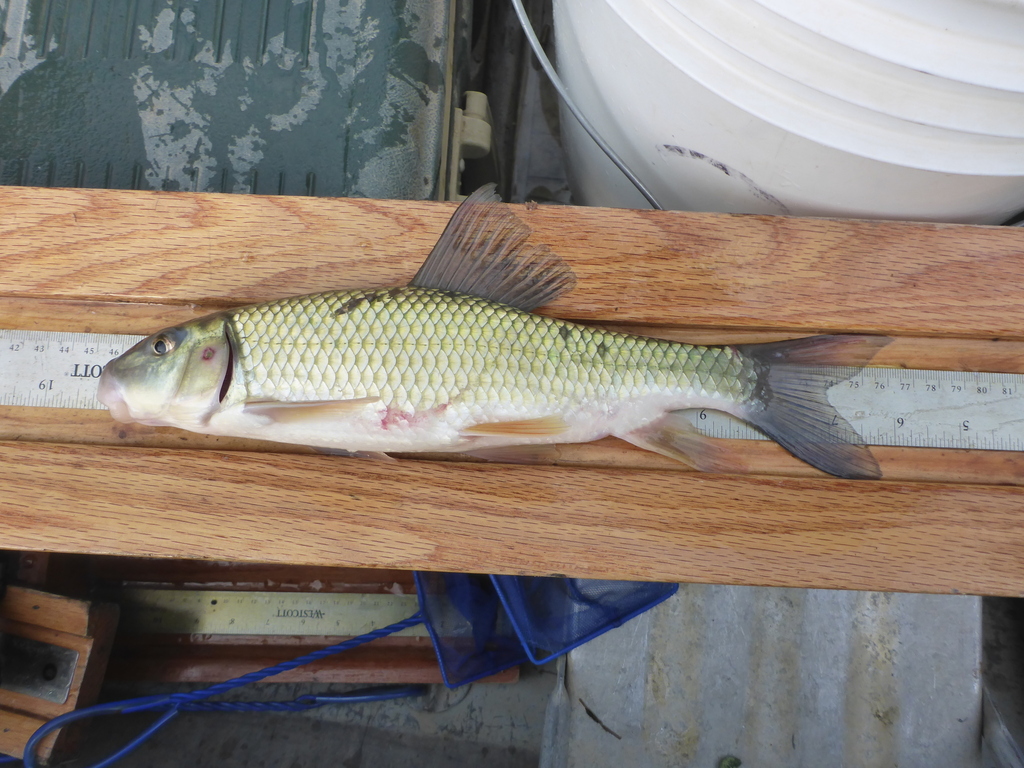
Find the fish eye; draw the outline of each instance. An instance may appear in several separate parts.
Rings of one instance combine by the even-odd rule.
[[[174,346],[173,340],[165,336],[160,336],[153,341],[152,348],[153,353],[158,356],[162,356],[173,350]]]

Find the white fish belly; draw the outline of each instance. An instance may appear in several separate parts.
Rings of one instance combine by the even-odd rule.
[[[517,407],[512,405],[476,406],[450,406],[409,413],[375,402],[346,415],[294,421],[276,421],[263,415],[247,412],[244,406],[237,405],[215,414],[201,431],[210,434],[250,438],[354,452],[439,452],[519,445],[590,442],[610,435],[623,436],[655,421],[668,412],[688,408],[712,408],[731,412],[735,410],[729,402],[685,391],[652,394],[618,400],[567,404],[551,404]],[[558,434],[532,435],[513,434],[466,435],[465,430],[478,425],[538,419],[559,416],[567,428]]]

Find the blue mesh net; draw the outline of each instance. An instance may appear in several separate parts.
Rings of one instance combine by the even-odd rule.
[[[530,660],[539,664],[556,657],[625,622],[666,599],[677,591],[679,584],[645,583],[641,582],[539,577],[492,576],[503,604]]]
[[[445,683],[450,687],[462,685],[522,663],[528,659],[490,578],[486,575],[416,572],[415,577],[421,611],[434,645]]]
[[[415,576],[422,611],[437,654],[445,682],[452,688],[525,662],[544,663],[633,618],[675,593],[677,584],[539,577],[499,576],[417,572]]]

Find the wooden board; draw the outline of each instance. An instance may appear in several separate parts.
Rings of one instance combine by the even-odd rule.
[[[97,553],[416,569],[535,574],[567,573],[578,577],[747,583],[795,586],[1020,594],[1024,567],[1024,488],[992,486],[707,475],[669,471],[459,464],[436,462],[339,462],[336,457],[0,443],[0,483],[8,492],[0,522],[0,541],[10,548],[69,549]]]
[[[35,625],[46,629],[64,632],[84,637],[92,637],[93,631],[90,622],[95,619],[89,603],[57,595],[51,595],[31,589],[17,588],[5,593],[2,600],[2,616],[6,620]]]
[[[601,209],[523,206],[516,211],[541,240],[568,259],[581,280],[579,289],[544,309],[552,315],[590,320],[812,331],[856,331],[902,335],[1024,338],[1024,312],[1016,279],[1024,272],[1024,232],[1010,228],[933,225]],[[423,202],[19,188],[0,188],[0,293],[8,297],[93,299],[223,306],[315,291],[407,283],[442,231],[455,204]]]
[[[1024,594],[1022,455],[1002,452],[875,449],[888,482],[854,483],[824,477],[769,444],[736,446],[749,475],[706,476],[614,441],[560,448],[559,466],[531,467],[412,461],[376,464],[301,454],[305,450],[114,424],[102,412],[0,408],[0,546],[65,551],[341,565],[855,588]],[[887,365],[1015,372],[1024,371],[1024,230],[1004,228],[570,208],[517,207],[516,212],[578,272],[579,287],[542,311],[553,315],[703,343],[763,340],[820,332],[872,332],[897,337],[876,362]],[[449,204],[0,187],[0,327],[144,333],[222,307],[316,290],[401,284],[413,275],[454,209]]]
[[[16,586],[8,586],[0,603],[0,633],[74,650],[78,655],[67,699],[61,704],[23,693],[0,688],[0,753],[21,758],[29,738],[46,721],[75,709],[93,704],[98,697],[113,643],[118,616],[117,606],[105,603],[91,603]],[[54,753],[66,754],[74,749],[74,729],[61,729],[41,741],[36,755],[45,762]]]
[[[349,638],[325,636],[282,638],[259,636],[208,636],[200,641],[190,642],[190,637],[141,635],[122,637],[115,646],[107,672],[107,680],[188,683],[211,683],[242,676],[335,644]],[[335,683],[380,685],[395,684],[442,684],[443,678],[436,654],[429,638],[385,638],[265,679],[269,683]],[[482,684],[518,682],[519,677],[518,665],[477,681]]]

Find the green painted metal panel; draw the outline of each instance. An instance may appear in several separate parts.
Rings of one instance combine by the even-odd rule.
[[[0,0],[0,184],[69,186],[423,199],[437,197],[450,98],[451,3],[446,0]]]

